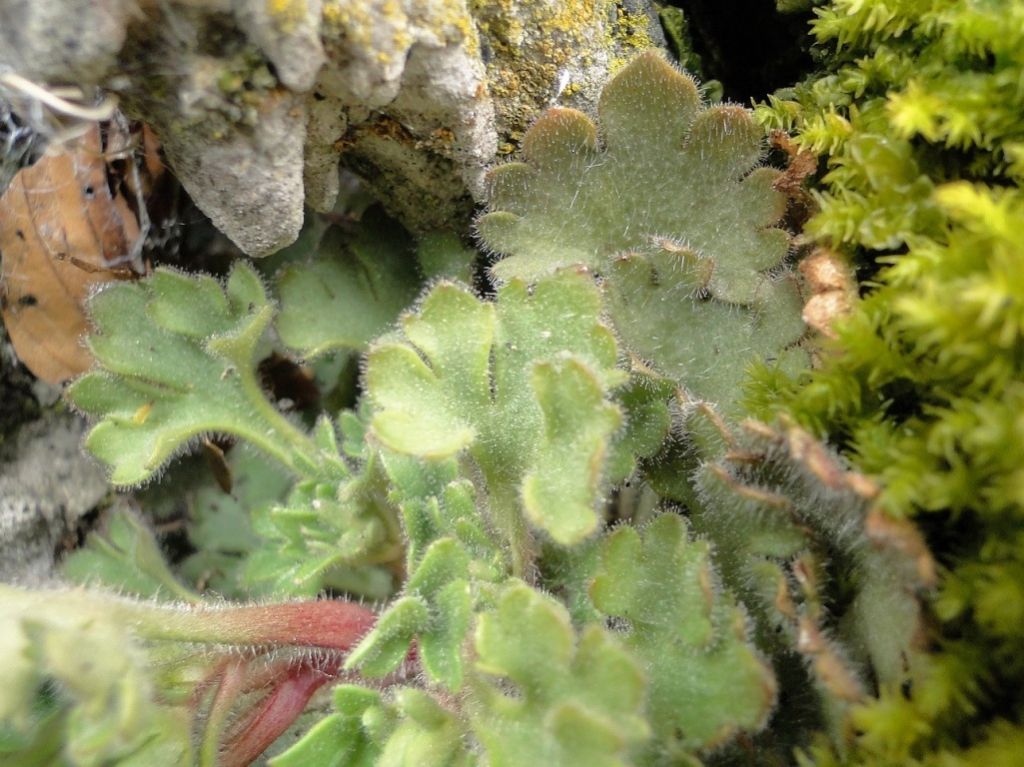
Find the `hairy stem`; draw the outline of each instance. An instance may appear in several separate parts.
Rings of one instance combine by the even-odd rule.
[[[199,758],[199,767],[218,767],[220,760],[221,736],[230,715],[232,705],[244,687],[247,661],[240,659],[229,659],[218,672],[219,680],[211,701],[201,739]]]
[[[247,396],[258,412],[263,422],[271,427],[271,433],[255,430],[239,435],[284,464],[291,471],[301,476],[308,476],[309,470],[302,465],[317,466],[319,450],[311,438],[302,430],[296,426],[270,402],[255,376],[250,370],[241,375],[241,382]],[[296,456],[302,457],[298,462]]]
[[[272,744],[303,711],[313,694],[325,683],[335,678],[342,665],[338,659],[318,664],[308,662],[282,669],[282,678],[274,688],[252,709],[237,722],[225,739],[218,763],[219,767],[243,767],[249,764]]]
[[[515,485],[504,478],[498,472],[484,470],[485,480],[488,489],[489,507],[493,523],[509,548],[510,563],[513,577],[526,578],[533,558],[533,540],[522,514],[518,492]]]
[[[146,604],[119,597],[76,589],[40,592],[0,584],[0,601],[7,606],[24,609],[28,613],[44,611],[66,618],[88,619],[101,614],[131,627],[140,639],[246,647],[290,647],[348,651],[372,628],[377,616],[369,609],[352,603],[330,600],[251,606],[191,606]]]

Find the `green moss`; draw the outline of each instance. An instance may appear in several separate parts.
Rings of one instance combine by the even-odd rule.
[[[699,78],[703,78],[701,58],[694,50],[688,21],[684,13],[681,9],[673,7],[666,7],[659,10],[658,16],[672,52],[681,66]]]
[[[800,144],[827,158],[818,212],[808,228],[820,241],[854,255],[874,280],[866,297],[837,328],[838,338],[824,357],[822,368],[798,385],[770,383],[792,414],[821,433],[843,442],[861,469],[878,478],[884,489],[879,501],[890,516],[916,518],[947,571],[931,604],[938,624],[935,653],[914,666],[911,684],[902,692],[888,689],[858,711],[856,748],[843,759],[815,751],[819,764],[976,764],[983,754],[1004,759],[1021,736],[1024,634],[1024,556],[1022,475],[1024,434],[1024,283],[1022,279],[1024,211],[1018,150],[1024,137],[1024,58],[1024,8],[1018,3],[904,3],[835,1],[818,10],[813,32],[829,50],[826,73],[778,96],[758,111],[763,123],[795,129]],[[751,399],[765,402],[764,386]]]

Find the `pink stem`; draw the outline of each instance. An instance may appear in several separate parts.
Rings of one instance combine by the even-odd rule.
[[[307,647],[348,651],[370,631],[376,619],[375,613],[364,607],[351,603],[332,600],[223,608],[198,608],[191,612],[190,622],[204,626],[202,640],[237,644]]]
[[[218,763],[224,767],[244,767],[252,762],[281,735],[302,712],[313,694],[324,684],[334,678],[340,671],[342,659],[334,659],[314,665],[309,662],[290,666],[273,690],[232,727],[232,733],[226,738]]]
[[[206,724],[200,746],[203,755],[199,764],[210,765],[218,762],[219,745],[220,737],[232,705],[242,690],[245,680],[248,662],[241,659],[231,659],[218,671],[219,681],[207,715]]]
[[[269,692],[240,716],[224,733],[217,761],[223,767],[242,767],[251,763],[285,731],[302,712],[317,689],[342,675],[345,654],[372,629],[377,616],[369,609],[348,602],[325,600],[260,606],[209,608],[198,607],[180,618],[181,622],[172,628],[150,630],[152,638],[181,638],[201,627],[203,641],[249,646],[260,655],[275,648],[291,648],[311,650],[309,655],[279,659],[257,669],[250,660],[237,665],[230,662],[219,664],[201,687],[205,688],[219,679],[220,683],[209,714],[213,728],[218,729],[226,712],[243,692],[269,687]],[[407,661],[415,661],[416,651],[411,647]]]

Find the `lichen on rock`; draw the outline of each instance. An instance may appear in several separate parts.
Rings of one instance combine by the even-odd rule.
[[[583,109],[591,108],[601,85],[629,53],[653,44],[658,23],[643,7],[601,0],[578,0],[570,4],[512,3],[502,0],[449,0],[427,3],[404,0],[239,0],[203,3],[175,2],[143,4],[140,15],[126,3],[83,4],[77,0],[54,0],[42,4],[16,3],[0,64],[49,85],[84,84],[99,86],[117,95],[128,113],[153,125],[187,191],[214,223],[250,256],[266,256],[296,239],[305,205],[326,213],[336,204],[339,165],[360,174],[370,189],[409,229],[420,232],[468,220],[484,193],[484,173],[498,154],[513,152],[526,129],[542,109],[563,97]],[[64,42],[79,41],[75,55]]]

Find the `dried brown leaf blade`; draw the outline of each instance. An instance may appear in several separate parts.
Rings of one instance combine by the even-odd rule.
[[[88,328],[83,301],[98,284],[124,277],[126,257],[141,234],[137,219],[124,196],[112,192],[107,182],[107,169],[101,146],[100,127],[95,125],[73,146],[47,155],[35,164],[20,171],[0,200],[0,250],[2,254],[3,320],[17,355],[33,374],[49,383],[60,383],[90,368],[91,355],[80,340]]]

